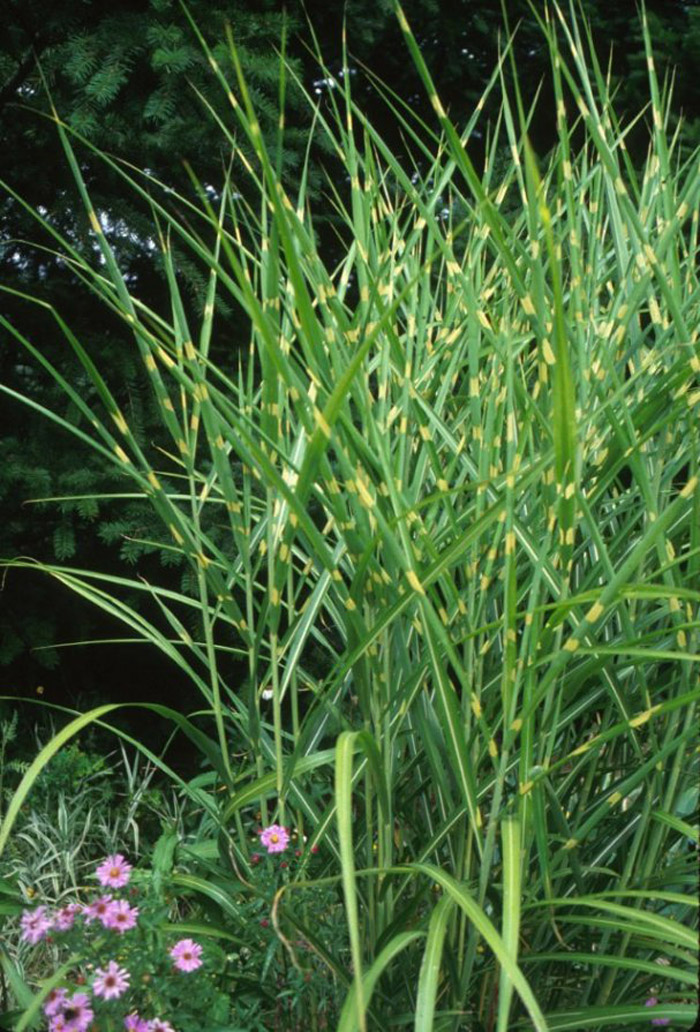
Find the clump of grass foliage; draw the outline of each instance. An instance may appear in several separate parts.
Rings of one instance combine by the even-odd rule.
[[[348,185],[328,183],[342,227],[342,256],[334,266],[319,253],[305,183],[291,196],[280,175],[284,136],[266,147],[232,41],[228,66],[209,58],[231,105],[231,122],[220,126],[233,160],[218,197],[175,198],[156,183],[102,157],[153,210],[170,305],[155,311],[131,292],[92,204],[74,148],[86,144],[56,120],[100,253],[80,254],[37,214],[79,279],[108,305],[143,358],[170,445],[158,451],[140,445],[89,353],[59,312],[52,313],[91,383],[85,392],[64,381],[22,329],[2,322],[21,347],[56,378],[82,418],[72,423],[31,397],[19,398],[94,449],[153,507],[192,569],[193,594],[58,565],[42,568],[169,656],[201,692],[205,708],[196,715],[156,706],[199,746],[210,773],[182,786],[210,814],[207,877],[232,904],[254,888],[250,837],[259,821],[285,823],[321,847],[322,877],[309,878],[303,865],[277,894],[273,915],[290,966],[322,965],[336,990],[338,1030],[647,1028],[651,992],[660,1000],[653,1014],[688,1028],[697,1013],[695,883],[696,729],[700,519],[697,486],[697,421],[700,404],[698,233],[700,178],[697,153],[685,161],[667,131],[670,95],[658,82],[645,23],[650,104],[638,117],[649,130],[646,162],[634,166],[586,25],[554,7],[541,26],[550,50],[558,142],[539,168],[528,145],[529,111],[507,74],[508,47],[486,90],[501,91],[500,112],[489,129],[485,168],[478,173],[463,146],[482,118],[480,103],[465,127],[449,121],[403,12],[396,10],[405,41],[433,105],[439,132],[419,124],[399,98],[386,96],[417,161],[406,169],[353,102],[348,75],[331,92],[332,115],[316,109],[315,124],[347,168]],[[210,359],[217,297],[238,308],[249,331],[249,353],[227,365]],[[76,733],[119,707],[107,705],[72,719],[32,763],[5,814],[0,848],[41,766]],[[181,292],[171,240],[208,274],[208,289],[201,319]],[[347,939],[315,933],[314,893],[330,885],[346,915]],[[312,993],[300,997],[286,1027],[324,1028]],[[135,612],[120,597],[126,588],[149,593],[162,623]],[[231,683],[221,669],[232,654],[246,665],[245,684]],[[257,209],[235,188],[239,176],[255,184]],[[505,144],[513,160],[497,180],[495,156]],[[301,932],[313,959],[296,956],[292,940]],[[256,162],[242,161],[239,138],[255,152]],[[284,54],[280,66],[280,105],[287,87]]]

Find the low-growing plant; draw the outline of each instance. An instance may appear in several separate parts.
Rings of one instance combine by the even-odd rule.
[[[38,982],[41,987],[23,1021],[41,1012],[51,1032],[85,1032],[92,1025],[131,1032],[165,1032],[175,1024],[178,1030],[263,1027],[272,1013],[277,1026],[291,1024],[300,1000],[311,991],[316,995],[318,1027],[329,1028],[336,1002],[326,990],[327,970],[315,952],[320,941],[328,951],[344,922],[338,894],[316,889],[312,941],[285,938],[281,949],[277,901],[281,888],[294,880],[300,868],[312,864],[319,849],[293,843],[298,837],[276,824],[254,836],[261,852],[251,853],[252,882],[244,889],[208,871],[206,879],[189,871],[197,868],[196,853],[181,845],[174,830],[166,831],[154,848],[152,869],[134,869],[121,853],[109,856],[95,869],[98,888],[82,886],[61,896],[61,905],[53,908],[43,903],[22,910],[15,932],[24,945],[26,981]],[[193,902],[193,890],[203,893],[201,905]],[[180,977],[200,969],[197,980]]]
[[[227,1023],[229,1000],[214,984],[225,962],[224,953],[207,942],[206,950],[189,936],[177,939],[177,928],[166,924],[171,909],[164,899],[162,878],[130,879],[132,867],[120,853],[107,857],[95,870],[101,888],[95,896],[65,903],[53,912],[43,905],[24,911],[21,920],[22,938],[31,945],[56,942],[62,955],[59,971],[51,973],[33,1006],[36,1011],[40,1005],[51,1032],[87,1032],[95,1020],[99,1026],[110,1030],[127,1028],[131,1032],[169,1032],[174,1016],[183,1032]],[[195,978],[188,977],[202,968]]]
[[[234,916],[259,903],[251,824],[294,826],[302,842],[322,846],[315,869],[302,861],[275,887],[270,948],[290,960],[293,1007],[262,1004],[255,1018],[279,1030],[322,1027],[329,1014],[340,1032],[401,1027],[440,1032],[645,1027],[652,1019],[687,1028],[696,1016],[696,828],[687,818],[697,804],[697,685],[700,529],[697,469],[700,177],[697,154],[683,163],[666,131],[670,93],[657,80],[645,21],[650,105],[635,119],[647,132],[647,158],[636,165],[585,23],[553,4],[541,27],[552,61],[557,143],[540,166],[527,135],[538,108],[525,108],[507,45],[485,93],[501,89],[500,111],[485,129],[486,161],[477,171],[467,146],[482,117],[483,101],[464,128],[450,122],[401,7],[398,22],[436,114],[438,136],[400,98],[383,93],[413,152],[412,169],[398,160],[352,100],[350,74],[337,79],[314,120],[348,173],[327,188],[339,222],[339,258],[321,252],[303,176],[293,196],[283,175],[284,118],[275,140],[264,139],[232,40],[228,69],[202,43],[231,106],[231,125],[220,122],[232,163],[219,185],[194,183],[195,201],[98,154],[55,116],[65,152],[94,231],[95,254],[82,254],[39,213],[37,220],[80,281],[104,300],[121,332],[138,350],[162,414],[164,439],[152,448],[137,439],[121,409],[118,384],[108,384],[59,311],[50,313],[84,370],[85,391],[64,380],[20,328],[1,320],[18,345],[60,382],[80,417],[74,421],[3,388],[100,454],[150,504],[190,571],[187,591],[60,565],[12,564],[42,570],[122,622],[169,657],[200,691],[206,706],[195,715],[144,703],[196,743],[209,769],[186,782],[143,742],[139,746],[202,809],[201,835],[190,851],[206,875],[180,875],[208,914]],[[120,272],[113,229],[95,208],[83,173],[85,161],[100,158],[154,211],[154,238],[168,283],[168,306],[151,303]],[[26,794],[45,762],[87,724],[116,719],[117,703],[74,717],[38,755],[14,793],[0,832],[3,849]],[[193,301],[182,295],[173,239],[209,277],[206,295]],[[330,944],[313,934],[318,901],[333,892],[346,920]],[[289,951],[293,939],[304,940],[329,976],[305,988]],[[217,339],[217,297],[238,308],[244,349]],[[126,605],[124,591],[140,591],[152,604],[150,616]],[[260,195],[254,211],[235,185],[248,175]],[[495,179],[495,156],[505,144],[513,162]],[[287,72],[282,45],[279,90],[283,114]],[[254,166],[237,145],[242,135],[258,157]]]
[[[173,820],[164,804],[164,793],[151,785],[156,768],[137,756],[131,761],[123,745],[119,756],[107,756],[88,750],[74,742],[54,756],[37,777],[17,819],[10,845],[0,860],[0,877],[17,880],[26,898],[36,896],[51,904],[58,903],[67,885],[75,888],[82,880],[91,855],[127,849],[138,857],[143,849],[151,849],[165,823]],[[8,801],[31,763],[15,758],[4,764],[3,791]]]

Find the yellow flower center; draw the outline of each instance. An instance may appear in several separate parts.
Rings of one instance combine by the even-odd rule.
[[[270,837],[271,842],[276,844],[279,840],[279,836],[275,833],[273,833]]]

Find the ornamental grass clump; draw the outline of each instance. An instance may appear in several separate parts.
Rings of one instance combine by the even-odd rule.
[[[436,117],[429,127],[386,90],[383,94],[413,155],[400,161],[352,99],[350,74],[336,79],[325,106],[312,105],[315,128],[348,175],[327,184],[339,240],[327,255],[316,232],[318,213],[307,193],[311,156],[294,185],[283,175],[284,119],[272,134],[262,128],[232,40],[226,64],[201,40],[232,109],[220,128],[232,161],[220,184],[184,197],[94,151],[55,116],[57,128],[93,231],[95,253],[81,253],[40,213],[35,217],[80,281],[106,302],[124,344],[137,349],[162,419],[162,440],[149,445],[131,425],[122,384],[111,383],[59,311],[52,314],[88,385],[80,390],[60,376],[21,327],[2,322],[23,352],[59,381],[77,416],[74,420],[3,388],[97,452],[128,492],[148,501],[164,528],[157,547],[187,563],[186,587],[16,559],[12,567],[40,569],[100,608],[171,659],[201,693],[204,709],[190,715],[152,704],[199,748],[207,771],[188,783],[159,756],[157,761],[204,814],[188,884],[217,926],[241,934],[241,914],[262,913],[269,939],[251,980],[233,972],[227,989],[234,1007],[244,991],[263,1027],[281,1029],[545,1030],[690,1025],[697,1014],[696,808],[700,520],[697,447],[700,381],[698,249],[700,167],[667,132],[671,94],[658,83],[645,21],[649,105],[630,122],[620,120],[586,25],[553,5],[541,29],[550,54],[556,140],[546,160],[537,162],[527,134],[539,108],[524,106],[507,47],[467,126],[452,124],[400,7],[398,21]],[[93,205],[82,168],[99,158],[151,209],[169,303],[149,303],[121,268],[118,238]],[[84,725],[114,721],[117,703],[77,716],[43,749],[15,793],[0,831],[0,850],[41,766]],[[289,826],[318,858],[272,871],[273,857]],[[207,287],[198,307],[181,289],[181,255],[199,268]],[[227,310],[235,311],[245,349],[216,337]],[[487,141],[483,170],[470,160],[468,142],[478,129]],[[627,149],[631,125],[646,136],[641,159]],[[280,103],[289,85],[282,46]],[[131,591],[151,607],[129,605]]]

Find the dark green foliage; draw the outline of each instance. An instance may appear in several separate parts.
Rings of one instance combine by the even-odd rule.
[[[110,770],[104,755],[83,750],[79,745],[74,743],[59,751],[37,780],[33,790],[32,800],[35,806],[54,804],[59,794],[63,793],[69,796],[74,793],[77,785],[83,785],[90,780],[95,787],[99,782],[99,802],[107,805],[114,799],[115,789],[109,778]]]
[[[32,789],[31,801],[34,808],[42,811],[55,809],[59,796],[63,795],[68,797],[75,793],[77,786],[90,785],[94,802],[100,805],[109,805],[115,799],[115,788],[109,777],[111,770],[104,753],[93,750],[89,742],[82,743],[74,742],[61,750],[42,771]],[[0,764],[2,771],[0,782],[0,815],[4,812],[6,803],[10,800],[17,784],[30,765],[24,758],[36,751],[37,744],[52,734],[45,721],[31,729],[25,724],[20,726],[18,710],[12,710],[5,718],[0,711]]]

